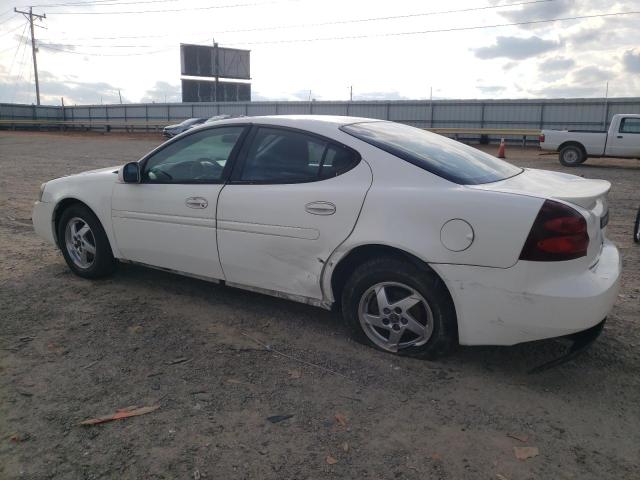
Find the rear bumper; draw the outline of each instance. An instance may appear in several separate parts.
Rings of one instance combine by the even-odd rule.
[[[39,236],[52,244],[56,243],[54,232],[53,218],[54,204],[50,203],[37,201],[34,205],[32,213],[32,220],[35,232]]]
[[[452,295],[457,312],[460,343],[466,345],[511,345],[524,342],[567,335],[589,329],[602,321],[610,311],[617,297],[621,271],[621,260],[618,250],[609,241],[605,241],[598,263],[586,270],[574,271],[559,263],[546,265],[539,262],[518,262],[515,266],[505,269],[452,265],[432,265],[445,281]]]

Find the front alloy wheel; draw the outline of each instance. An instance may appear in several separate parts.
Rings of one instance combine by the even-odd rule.
[[[428,303],[421,294],[409,286],[395,282],[383,282],[370,287],[361,298],[358,311],[358,315],[363,331],[372,342],[381,349],[393,352],[409,347],[419,347],[428,342],[433,331],[433,315]]]
[[[100,222],[94,213],[84,205],[78,203],[70,205],[64,209],[57,224],[57,231],[58,243],[67,264],[74,273],[82,277],[94,279],[106,276],[113,272],[116,266],[116,261],[113,256],[107,236]]]
[[[87,269],[91,267],[96,257],[96,247],[95,238],[89,225],[82,218],[74,217],[67,223],[65,230],[65,246],[70,257],[73,262],[78,268]]]

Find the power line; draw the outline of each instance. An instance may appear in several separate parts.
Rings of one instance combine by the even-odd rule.
[[[20,18],[16,16],[13,16],[9,18],[4,20],[1,23],[0,21],[0,25],[4,24],[16,19],[16,18]]]
[[[133,14],[173,13],[178,12],[203,11],[207,10],[224,9],[261,6],[270,4],[296,2],[301,1],[302,0],[269,0],[271,1],[259,2],[254,2],[220,5],[212,5],[201,7],[179,8],[173,9],[126,11],[110,11],[112,12],[102,11],[76,12],[54,12],[49,15],[110,15]]]
[[[516,22],[488,25],[460,27],[418,31],[371,34],[310,38],[302,39],[289,39],[254,42],[246,42],[232,43],[235,45],[254,45],[275,44],[298,43],[304,43],[320,41],[346,40],[381,37],[405,36],[426,34],[476,30],[514,26],[530,25],[566,21],[617,16],[631,15],[640,14],[640,11],[631,11],[627,12],[618,12],[602,14],[587,15],[538,20]]]
[[[89,7],[107,5],[118,5],[141,4],[164,3],[180,1],[178,0],[145,0],[127,1],[119,2],[116,0],[95,0],[90,2],[71,2],[67,3],[51,4],[33,5],[34,8],[38,7],[57,8],[70,6],[85,7]]]
[[[439,15],[496,9],[509,7],[553,2],[557,0],[534,0],[530,1],[523,1],[515,3],[495,5],[488,5],[480,7],[474,7],[461,9],[426,12],[391,16],[373,17],[358,19],[344,20],[292,25],[286,25],[261,27],[251,28],[216,31],[217,34],[226,33],[264,31],[284,29],[303,28],[322,26],[336,25],[382,21],[412,18]]]
[[[20,39],[12,60],[8,75],[10,76],[13,68],[14,63],[23,41],[27,42],[26,41],[26,38],[24,34],[26,30],[28,23],[25,23],[24,26],[23,30],[21,34]]]
[[[27,40],[25,35],[24,40],[24,44],[22,52],[22,56],[19,64],[20,68],[18,78],[16,82],[12,91],[12,98],[11,103],[14,103],[16,92],[22,78],[22,70],[23,72],[25,62],[24,61],[24,57],[26,52]]]
[[[527,5],[553,2],[558,0],[530,0],[513,3],[497,5],[487,5],[480,7],[474,7],[462,9],[437,11],[392,16],[374,17],[356,19],[332,21],[305,24],[272,26],[229,30],[216,31],[216,34],[242,32],[265,31],[282,29],[303,28],[323,26],[349,24],[391,20],[412,18],[447,14],[462,13],[473,11],[478,11]],[[101,37],[70,37],[75,40],[82,40],[89,39],[93,40],[106,39],[110,40],[119,39],[154,38],[166,37],[166,35],[146,35],[141,36],[123,36]]]
[[[2,37],[11,33],[19,29],[19,28],[23,26],[22,24],[18,25],[13,29],[8,31],[1,34],[0,37]]]
[[[160,50],[143,52],[134,52],[119,54],[115,54],[92,52],[82,52],[60,48],[59,47],[45,44],[41,44],[40,47],[44,49],[56,51],[65,53],[72,54],[87,56],[95,56],[102,57],[100,56],[113,57],[123,57],[134,56],[151,55],[161,53],[177,47],[178,46],[166,48]],[[111,46],[106,46],[103,48],[111,48]]]
[[[380,37],[392,37],[463,31],[477,30],[508,27],[513,26],[529,25],[587,19],[640,14],[640,11],[631,11],[627,12],[618,12],[598,14],[555,18],[488,25],[481,25],[417,31],[381,33],[344,36],[324,37],[300,39],[290,39],[254,42],[233,43],[235,45],[250,45],[273,44],[300,43],[307,42],[358,39]],[[104,54],[96,52],[82,52],[55,47],[48,45],[41,45],[44,48],[72,54],[91,56],[112,56],[116,57],[136,55],[151,55],[165,52],[178,47],[178,45],[172,46],[154,51],[126,53],[118,54]],[[110,48],[113,46],[105,45],[99,48]]]

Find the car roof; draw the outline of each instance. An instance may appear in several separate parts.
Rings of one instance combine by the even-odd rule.
[[[326,127],[331,125],[338,127],[354,123],[377,121],[384,121],[379,119],[359,117],[328,115],[271,115],[265,116],[238,117],[218,120],[219,121],[212,121],[206,124],[208,127],[215,125],[257,123],[278,126],[286,126],[304,129],[308,128],[312,130],[318,127]]]

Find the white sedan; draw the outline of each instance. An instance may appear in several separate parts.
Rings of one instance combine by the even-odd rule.
[[[606,238],[608,182],[541,170],[519,168],[461,143],[406,125],[364,118],[320,116],[274,116],[227,119],[196,127],[156,148],[137,162],[56,179],[43,184],[32,215],[36,233],[60,248],[71,270],[84,278],[98,278],[112,273],[118,262],[131,262],[339,310],[356,339],[388,352],[433,358],[457,345],[507,345],[599,329],[617,297],[621,267],[619,252]]]

